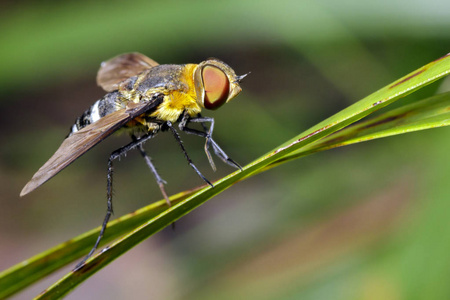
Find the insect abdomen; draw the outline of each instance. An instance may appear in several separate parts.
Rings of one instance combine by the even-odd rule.
[[[115,111],[116,109],[116,102],[120,94],[118,91],[114,91],[105,95],[104,97],[98,100],[87,110],[78,118],[77,118],[70,131],[69,136],[74,133],[80,130],[88,125],[93,123],[105,116]]]

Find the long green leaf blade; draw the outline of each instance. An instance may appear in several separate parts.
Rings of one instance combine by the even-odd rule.
[[[0,273],[0,299],[10,296],[49,274],[82,257],[88,253],[94,244],[100,232],[100,227],[98,227],[70,240],[37,255]],[[120,237],[136,228],[166,209],[165,200],[161,200],[131,213],[111,221],[108,225],[107,230],[100,244],[102,246]],[[172,203],[177,203],[195,193],[199,188],[182,192],[171,197]]]
[[[270,168],[285,162],[317,152],[330,149],[362,142],[405,133],[446,126],[450,126],[450,92],[431,97],[393,110],[373,118],[348,127],[336,133],[296,151],[284,157],[270,165]]]
[[[450,70],[450,56],[447,55],[411,73],[365,98],[313,127],[282,145],[277,149],[248,165],[240,172],[236,172],[218,181],[214,188],[207,187],[160,214],[143,225],[96,256],[87,261],[83,268],[68,274],[36,299],[58,299],[69,292],[76,286],[115,259],[148,237],[171,223],[238,181],[262,169],[268,165],[301,148],[331,134],[356,121],[437,80],[448,74]]]

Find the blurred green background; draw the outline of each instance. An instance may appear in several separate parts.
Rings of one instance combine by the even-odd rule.
[[[0,1],[0,207],[0,271],[99,225],[106,209],[106,165],[108,154],[128,141],[126,136],[111,137],[29,196],[18,198],[21,188],[60,145],[76,117],[105,93],[94,83],[99,63],[123,52],[139,51],[161,63],[197,63],[209,57],[218,57],[233,67],[238,74],[251,73],[242,84],[242,95],[217,111],[203,113],[216,119],[215,138],[232,158],[244,165],[323,119],[402,76],[450,51],[450,2],[446,1],[230,1],[83,1]],[[114,262],[75,290],[67,299],[423,299],[450,299],[450,192],[449,127],[380,140],[326,152],[301,159],[240,183],[177,222],[176,230],[165,229]],[[162,198],[157,185],[138,153],[131,153],[115,165],[115,217],[120,216]],[[162,134],[145,145],[163,178],[168,181],[167,191],[171,194],[203,184],[187,164],[171,136]],[[186,147],[199,169],[212,181],[234,170],[217,159],[218,172],[212,172],[203,151],[203,141],[196,137],[183,135]],[[66,268],[11,299],[28,299],[36,295],[71,268]],[[413,101],[445,89],[445,81],[433,85],[400,102]]]

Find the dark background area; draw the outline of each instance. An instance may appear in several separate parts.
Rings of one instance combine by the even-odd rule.
[[[233,159],[244,165],[322,120],[400,77],[449,52],[450,5],[448,1],[253,1],[116,1],[0,1],[0,271],[99,225],[103,219],[106,207],[106,164],[109,153],[129,141],[126,136],[114,136],[103,142],[29,196],[20,199],[19,192],[34,173],[57,149],[75,119],[105,93],[94,82],[100,62],[124,52],[140,52],[161,63],[197,63],[209,57],[217,57],[229,64],[238,74],[251,73],[242,84],[243,93],[219,110],[203,114],[215,118],[215,139]],[[295,161],[239,183],[177,222],[176,230],[165,229],[120,258],[79,287],[67,299],[386,299],[449,299],[448,281],[450,270],[449,188],[448,127],[379,140],[325,152]],[[138,153],[131,153],[115,165],[115,217],[121,216],[162,198],[157,185]],[[145,146],[163,178],[168,181],[167,192],[172,194],[203,184],[189,166],[170,135],[160,134]],[[212,172],[203,151],[203,139],[182,135],[183,140],[196,165],[212,181],[235,170],[216,159],[217,172]],[[68,268],[11,299],[28,299],[38,294],[66,272]],[[446,89],[447,81],[441,81],[401,101],[413,101]]]

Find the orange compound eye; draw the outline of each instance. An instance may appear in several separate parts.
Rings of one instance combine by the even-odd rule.
[[[204,100],[204,107],[213,110],[218,108],[221,106],[227,101],[229,94],[230,83],[225,73],[220,69],[214,66],[208,65],[202,69],[202,75],[205,93]]]

